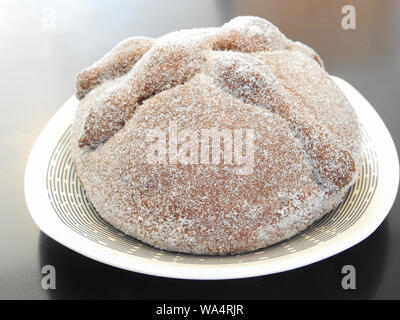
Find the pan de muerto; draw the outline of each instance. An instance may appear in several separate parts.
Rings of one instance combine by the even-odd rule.
[[[158,38],[134,37],[121,42],[100,60],[77,75],[77,96],[80,100],[72,132],[72,151],[78,175],[87,195],[102,218],[124,232],[155,247],[180,252],[213,255],[241,253],[262,248],[293,236],[337,206],[356,179],[360,164],[360,131],[357,118],[349,102],[324,69],[321,59],[313,50],[303,44],[289,40],[271,22],[255,17],[237,17],[221,27],[177,31]]]

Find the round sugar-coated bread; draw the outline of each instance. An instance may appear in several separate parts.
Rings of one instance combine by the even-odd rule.
[[[263,19],[255,17],[237,17],[221,27],[178,31],[155,39],[136,37],[120,42],[108,55],[77,75],[77,96],[80,100],[72,132],[72,153],[78,175],[88,197],[101,217],[128,235],[159,248],[174,251],[210,255],[242,253],[262,248],[293,236],[337,206],[357,177],[360,165],[360,130],[357,118],[348,101],[326,72],[318,55],[307,46],[287,39],[274,25]]]

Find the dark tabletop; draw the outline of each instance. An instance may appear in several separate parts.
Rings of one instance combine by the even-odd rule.
[[[111,298],[157,299],[192,298],[260,299],[269,298],[335,298],[400,299],[400,205],[398,196],[386,220],[369,238],[349,250],[318,263],[299,269],[279,274],[247,279],[223,281],[192,281],[161,278],[120,270],[89,259],[62,246],[41,232],[31,219],[24,200],[23,178],[26,161],[35,140],[46,123],[56,111],[74,92],[74,78],[76,73],[99,58],[119,41],[133,35],[159,36],[167,32],[184,28],[217,26],[238,15],[257,15],[272,21],[290,38],[304,42],[316,50],[321,56],[329,73],[347,80],[365,96],[379,113],[392,135],[398,150],[400,145],[400,113],[399,109],[400,87],[400,1],[351,1],[294,1],[290,0],[264,1],[98,1],[0,1],[0,109],[1,176],[0,193],[0,299]],[[56,290],[44,290],[41,285],[41,266],[55,265],[57,278]],[[357,274],[355,290],[343,290],[341,286],[341,268],[347,264],[355,266]],[[346,30],[341,27],[342,8],[347,3],[356,7],[356,30]]]

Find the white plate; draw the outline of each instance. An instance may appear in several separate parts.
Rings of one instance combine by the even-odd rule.
[[[335,210],[325,216],[299,235],[280,243],[256,252],[226,257],[212,257],[173,253],[156,249],[123,234],[101,219],[85,196],[84,192],[77,180],[70,154],[70,129],[78,102],[72,96],[54,116],[49,122],[37,140],[30,155],[25,172],[25,196],[28,207],[34,221],[44,233],[69,248],[98,261],[124,269],[154,275],[177,278],[196,279],[225,279],[249,277],[276,273],[304,266],[327,258],[351,247],[369,236],[381,223],[388,213],[396,196],[399,179],[399,165],[396,150],[391,137],[383,122],[369,103],[348,83],[336,77],[332,77],[350,101],[359,116],[363,129],[363,152],[362,171],[359,178],[348,194],[344,202]]]

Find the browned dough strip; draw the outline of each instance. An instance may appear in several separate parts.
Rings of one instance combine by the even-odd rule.
[[[277,77],[270,66],[251,56],[240,53],[229,53],[213,52],[209,54],[208,72],[221,87],[232,94],[248,103],[257,104],[264,106],[273,112],[278,114],[288,122],[302,144],[318,182],[331,189],[336,187],[341,188],[351,182],[355,169],[355,163],[347,149],[340,144],[330,130],[322,126],[318,118],[318,113],[311,107],[307,106],[305,102],[297,96],[292,94],[285,89],[285,80],[283,76]],[[312,59],[299,52],[302,56],[308,63],[312,63]],[[287,62],[284,68],[290,68],[290,58]],[[273,61],[273,56],[270,56],[268,61]],[[318,67],[322,75],[324,71]],[[324,97],[328,97],[327,93]]]
[[[153,46],[154,40],[150,38],[142,37],[133,37],[123,41],[118,44],[107,54],[92,66],[82,71],[77,75],[76,82],[77,90],[76,95],[78,99],[83,99],[88,92],[106,80],[111,80],[127,73],[133,66],[143,55],[146,52]]]

